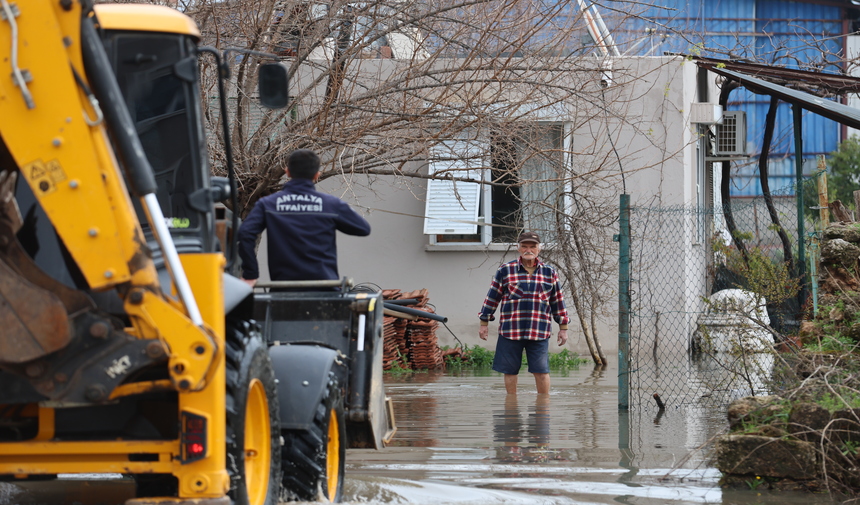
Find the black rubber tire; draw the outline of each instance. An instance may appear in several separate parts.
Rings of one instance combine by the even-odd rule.
[[[229,495],[235,505],[276,505],[279,501],[281,476],[280,445],[280,423],[276,379],[267,347],[255,323],[227,321],[225,354],[226,358],[226,442],[227,469],[230,476],[230,488]],[[256,380],[265,390],[269,416],[270,436],[268,480],[259,488],[252,482],[248,482],[245,463],[245,430],[260,430],[262,426],[246,426],[246,411],[251,385]],[[256,480],[259,485],[266,476],[259,474]],[[256,491],[266,488],[264,495]]]
[[[136,487],[136,492],[135,496],[139,498],[152,497],[172,497],[178,495],[178,481],[176,477],[171,474],[132,474]]]
[[[13,474],[0,474],[0,482],[23,482],[46,481],[52,481],[58,478],[58,474],[31,474],[24,477],[18,478]]]
[[[337,378],[331,372],[324,396],[316,407],[313,426],[308,430],[283,430],[282,466],[283,474],[282,486],[285,499],[307,501],[340,502],[343,492],[346,442],[343,399]],[[330,435],[337,438],[329,440]],[[330,472],[330,467],[336,471]]]

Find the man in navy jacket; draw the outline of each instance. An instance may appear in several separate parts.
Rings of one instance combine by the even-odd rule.
[[[311,150],[299,149],[290,154],[285,172],[290,179],[279,192],[260,199],[244,221],[239,230],[239,253],[242,260],[243,280],[253,287],[260,276],[255,251],[256,239],[266,228],[268,240],[268,262],[271,280],[339,280],[337,261],[336,234],[338,230],[349,235],[364,236],[370,235],[370,225],[365,219],[337,197],[316,191],[315,182],[319,179],[320,157]]]

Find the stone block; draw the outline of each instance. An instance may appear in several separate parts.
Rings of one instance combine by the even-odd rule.
[[[802,441],[751,435],[727,435],[718,439],[715,445],[717,468],[725,474],[746,475],[779,478],[788,478],[796,480],[808,480],[817,478],[819,469],[816,460],[816,453],[813,443]]]
[[[831,416],[828,410],[818,404],[812,403],[798,403],[793,406],[789,416],[788,425],[789,432],[797,437],[810,442],[819,442],[822,431],[830,421]]]

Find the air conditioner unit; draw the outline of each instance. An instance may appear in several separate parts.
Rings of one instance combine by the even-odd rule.
[[[690,119],[691,123],[696,124],[711,125],[721,123],[723,116],[723,108],[721,105],[713,103],[695,102],[691,104],[691,114]]]
[[[746,119],[744,111],[724,111],[722,123],[716,125],[715,156],[741,155],[747,155],[746,142]]]

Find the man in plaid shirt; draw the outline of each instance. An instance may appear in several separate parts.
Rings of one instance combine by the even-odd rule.
[[[479,338],[487,341],[489,321],[495,320],[494,313],[501,302],[499,335],[492,369],[503,374],[507,394],[516,394],[518,377],[524,349],[527,355],[528,371],[534,375],[538,394],[549,393],[550,385],[548,350],[551,333],[551,318],[559,324],[558,343],[561,347],[567,342],[567,327],[569,320],[557,274],[553,268],[539,260],[540,244],[539,236],[533,232],[523,232],[518,239],[519,258],[503,265],[497,270],[479,315],[480,323]]]

